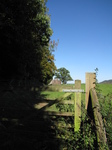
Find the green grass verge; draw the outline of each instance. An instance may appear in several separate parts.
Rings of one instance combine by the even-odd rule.
[[[51,91],[45,91],[41,92],[41,95],[45,97],[47,99],[53,100],[58,98],[64,95],[64,93],[63,92],[59,92],[53,91],[55,92]]]
[[[100,91],[101,89],[101,94],[105,96],[110,93],[112,93],[112,84],[98,84]]]

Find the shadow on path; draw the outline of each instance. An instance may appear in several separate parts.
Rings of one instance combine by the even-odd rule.
[[[39,103],[44,100],[44,99],[43,95],[42,97],[39,90],[37,91],[33,90],[33,91],[27,89],[21,88],[16,88],[12,90],[8,88],[5,88],[5,90],[2,86],[0,89],[0,149],[11,150],[26,150],[24,149],[31,150],[59,150],[60,148],[60,144],[62,143],[61,139],[57,139],[56,136],[56,132],[54,123],[52,119],[44,114],[44,112],[40,111],[39,110],[34,108],[34,105]]]

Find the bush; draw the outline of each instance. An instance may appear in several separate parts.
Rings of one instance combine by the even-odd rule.
[[[100,108],[101,106],[100,110],[103,118],[104,124],[106,131],[107,140],[109,148],[110,149],[112,149],[112,93],[108,94],[106,94],[108,95],[103,97],[105,98],[99,98]]]

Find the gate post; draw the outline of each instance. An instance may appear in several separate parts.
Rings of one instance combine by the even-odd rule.
[[[95,87],[96,77],[96,73],[86,73],[86,89],[85,102],[85,109],[89,108],[88,107],[89,93],[90,89]]]
[[[81,122],[81,92],[75,92],[74,95],[75,95],[74,108],[75,112],[74,117],[74,131],[79,131],[80,126]],[[75,89],[81,89],[81,80],[75,80]]]

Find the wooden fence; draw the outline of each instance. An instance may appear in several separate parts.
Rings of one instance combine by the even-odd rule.
[[[87,110],[89,116],[93,118],[90,119],[94,119],[93,120],[95,124],[96,129],[97,141],[99,148],[103,147],[101,146],[103,145],[105,146],[107,141],[106,136],[105,129],[103,123],[102,117],[100,111],[100,107],[97,95],[95,88],[96,82],[96,74],[94,73],[86,73],[86,83],[85,100],[85,107]],[[75,90],[65,90],[65,92],[72,92],[70,93],[74,92],[75,93],[74,96],[74,111],[75,109],[74,116],[74,131],[78,131],[80,127],[81,121],[81,92],[85,92],[81,90],[81,80],[76,80],[75,83]],[[94,116],[91,116],[91,111],[93,115]],[[73,115],[74,114],[68,113],[69,114]],[[73,100],[72,103],[73,105]],[[66,114],[65,112],[64,114]],[[67,101],[66,102],[67,104]]]
[[[100,111],[100,107],[96,91],[95,89],[96,75],[95,73],[86,73],[86,98],[85,96],[86,102],[86,108],[89,116],[93,118],[94,123],[95,123],[97,138],[98,145],[100,148],[103,144],[105,146],[107,141],[106,138],[105,128],[104,127],[102,117]],[[92,116],[91,116],[91,112],[94,115]]]
[[[34,106],[40,109],[38,111],[39,112],[44,112],[44,115],[57,116],[74,116],[74,130],[75,132],[79,130],[81,123],[81,92],[85,92],[82,90],[81,89],[81,80],[75,80],[75,89],[63,89],[63,92],[65,92],[64,96],[59,98],[60,99],[52,100],[50,101],[45,103],[41,103],[37,105]],[[101,116],[99,108],[100,108],[96,92],[95,88],[96,78],[96,74],[94,73],[86,73],[86,80],[85,103],[85,107],[87,111],[89,116],[91,117],[91,111],[93,115],[92,118],[95,124],[96,129],[97,141],[99,146],[103,143],[105,146],[106,142],[106,137],[105,130],[103,124],[102,116]],[[48,108],[55,104],[65,104],[74,105],[74,112],[64,112],[48,111],[47,107]],[[63,100],[72,94],[73,92],[74,94],[74,99],[70,101],[71,100]],[[43,107],[39,108],[39,107],[40,104]]]
[[[28,131],[29,133],[29,126],[27,124],[27,122],[29,123],[33,122],[31,121],[33,117],[39,116],[39,114],[43,114],[41,115],[45,117],[48,116],[56,116],[69,117],[74,116],[74,130],[75,132],[79,130],[81,123],[81,92],[85,92],[82,90],[81,89],[81,80],[76,80],[75,83],[75,89],[70,90],[70,89],[63,90],[63,92],[65,92],[64,96],[54,100],[47,100],[47,99],[34,104],[34,105],[35,106],[25,110],[24,109],[18,110],[16,108],[12,108],[10,109],[3,106],[3,107],[1,110],[1,120],[4,118],[8,120],[8,121],[10,120],[14,118],[16,118],[16,120],[18,120],[24,116],[22,115],[26,113],[26,117],[22,120],[25,127],[26,124],[26,128],[28,126]],[[91,117],[91,111],[93,112],[94,124],[95,122],[96,129],[97,139],[99,146],[103,143],[106,144],[106,137],[105,130],[103,125],[102,116],[101,116],[99,108],[100,108],[96,92],[95,87],[95,83],[96,77],[95,73],[86,73],[86,82],[85,101],[85,107],[87,111],[89,116]],[[63,104],[74,105],[74,112],[63,112],[49,111],[48,108],[55,104]],[[38,120],[38,121],[31,123],[34,124],[34,130],[38,125],[41,129],[42,127],[42,123],[39,122],[42,122]],[[74,96],[74,99],[70,100],[65,100],[66,98],[72,94],[73,92]],[[9,132],[15,132],[13,127],[11,126],[8,131]],[[13,111],[12,112],[10,115],[10,119],[8,117],[9,114],[6,112],[10,111],[9,112]],[[22,125],[18,123],[18,127],[19,126],[24,129]],[[20,131],[22,135],[24,133],[20,130],[18,132],[19,135]],[[6,101],[0,102],[3,104]],[[26,108],[30,106],[28,104],[28,106]],[[32,115],[31,113],[32,110]],[[20,118],[17,117],[19,116]],[[25,131],[26,133],[26,130]],[[36,135],[37,137],[37,134]]]

